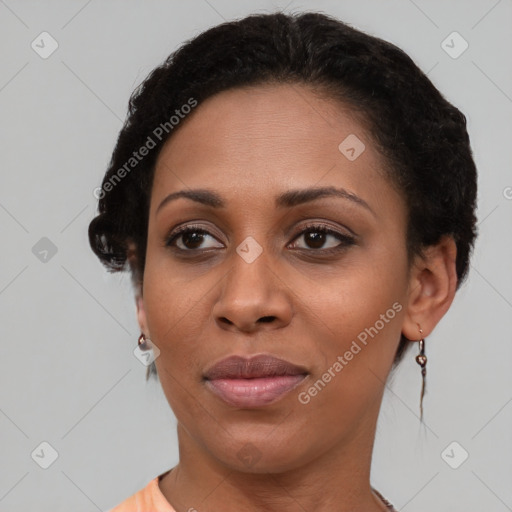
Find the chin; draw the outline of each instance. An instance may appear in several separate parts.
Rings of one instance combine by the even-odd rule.
[[[296,469],[304,463],[303,456],[297,453],[297,449],[280,449],[277,442],[275,446],[267,442],[248,441],[235,443],[231,446],[221,453],[215,454],[216,450],[212,450],[220,462],[231,470],[243,473],[258,474],[277,474]]]

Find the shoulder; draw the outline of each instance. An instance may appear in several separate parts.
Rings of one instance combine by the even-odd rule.
[[[146,512],[150,510],[153,512],[175,512],[175,510],[163,495],[159,487],[159,478],[164,475],[162,474],[149,481],[147,485],[119,504],[104,512]]]

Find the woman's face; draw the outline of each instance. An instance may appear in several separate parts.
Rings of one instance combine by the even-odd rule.
[[[140,323],[160,351],[156,364],[162,387],[192,450],[241,471],[272,472],[296,468],[322,455],[360,449],[373,434],[384,386],[400,337],[409,288],[405,240],[406,214],[404,200],[383,175],[383,161],[365,131],[347,107],[318,97],[305,87],[298,85],[266,85],[222,92],[199,105],[164,146],[157,161],[151,199]],[[205,380],[205,374],[212,365],[229,356],[270,355],[300,367],[302,375],[249,381]],[[189,193],[201,189],[216,199],[206,197],[169,199],[168,195],[183,191]],[[177,229],[189,226],[192,231],[175,236]],[[321,188],[329,189],[324,195],[312,193]]]

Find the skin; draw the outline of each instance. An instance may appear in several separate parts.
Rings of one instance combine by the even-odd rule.
[[[376,425],[386,380],[402,333],[412,341],[428,336],[448,309],[456,291],[455,242],[447,236],[408,265],[405,242],[407,212],[404,199],[384,175],[384,161],[350,107],[320,96],[304,85],[279,84],[239,88],[217,94],[198,106],[166,143],[157,160],[151,198],[145,271],[137,306],[139,327],[162,352],[155,362],[163,390],[178,422],[180,463],[158,483],[163,494],[177,511],[280,511],[375,511],[387,510],[371,489],[369,476]],[[208,366],[231,355],[271,354],[307,368],[309,375],[300,385],[278,401],[258,409],[245,409],[227,405],[205,387],[202,376]],[[403,307],[379,331],[307,405],[300,402],[297,396],[311,387],[349,348],[360,332],[376,323],[397,302]],[[325,197],[290,208],[275,208],[274,196],[289,190],[325,186],[342,187],[366,201],[370,210],[346,198]],[[217,209],[182,197],[157,208],[171,192],[198,188],[215,190],[227,204]],[[306,223],[314,221],[343,234],[355,234],[355,244],[347,245],[331,234],[319,242],[311,238],[315,228],[303,233]],[[194,224],[211,233],[200,239],[177,237],[174,248],[165,245],[170,231],[183,224]],[[365,150],[352,162],[337,147],[351,133],[365,143]],[[263,252],[249,264],[235,250],[249,235],[257,241]],[[257,455],[251,464],[237,455],[245,450]],[[338,246],[342,249],[328,256],[324,250]]]

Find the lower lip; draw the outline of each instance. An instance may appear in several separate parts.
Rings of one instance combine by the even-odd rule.
[[[212,392],[229,404],[234,406],[247,408],[256,407],[260,407],[274,402],[281,398],[303,381],[306,375],[296,375],[292,376],[282,376],[247,379],[223,379],[207,380],[206,385]]]

